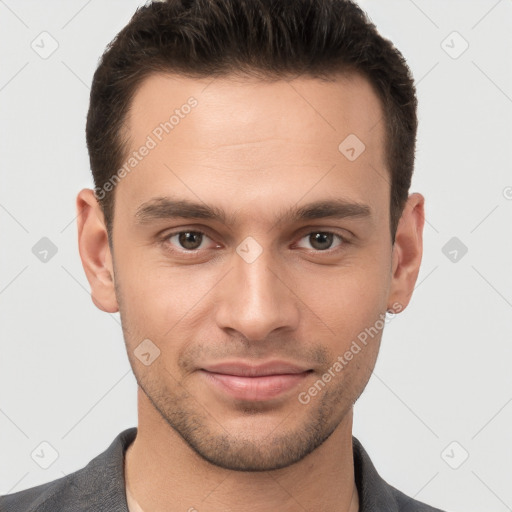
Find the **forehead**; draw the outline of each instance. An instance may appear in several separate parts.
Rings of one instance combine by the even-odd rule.
[[[369,81],[358,73],[340,74],[328,81],[308,77],[286,80],[265,80],[233,75],[216,78],[189,78],[171,74],[158,73],[148,76],[138,87],[128,113],[125,125],[131,138],[151,133],[158,124],[167,120],[192,97],[196,99],[199,107],[193,110],[195,121],[194,130],[200,129],[204,139],[196,142],[202,145],[224,144],[237,141],[250,142],[248,136],[250,131],[254,139],[281,136],[308,143],[327,134],[335,142],[350,130],[368,143],[379,137],[384,126],[381,103]],[[301,129],[306,126],[312,128],[313,132],[305,132]],[[186,133],[183,127],[172,135],[179,138],[179,131]]]
[[[368,195],[379,193],[387,198],[389,184],[386,180],[383,113],[381,104],[370,83],[358,74],[341,75],[331,82],[306,77],[290,80],[266,81],[231,76],[197,79],[165,74],[155,74],[145,79],[135,93],[125,124],[128,136],[130,152],[136,152],[151,140],[152,149],[136,162],[136,168],[119,185],[119,192],[136,207],[153,196],[161,196],[179,189],[191,198],[226,195],[233,199],[235,195],[248,201],[272,191],[286,191],[297,201],[310,188],[312,196],[344,186],[340,194],[368,204]],[[364,150],[357,159],[350,159],[341,151],[354,144],[357,152]]]

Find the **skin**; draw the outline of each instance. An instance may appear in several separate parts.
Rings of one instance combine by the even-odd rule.
[[[157,74],[145,80],[135,96],[126,124],[131,149],[139,148],[156,127],[193,95],[199,103],[116,187],[112,244],[110,248],[102,212],[91,189],[81,190],[77,198],[80,254],[96,306],[107,312],[120,311],[128,357],[138,384],[138,434],[126,454],[125,475],[130,491],[144,510],[213,512],[233,510],[258,511],[358,511],[359,500],[355,484],[352,451],[353,405],[367,385],[377,359],[382,333],[381,329],[307,405],[298,401],[298,394],[309,390],[365,328],[372,326],[387,309],[406,309],[421,266],[424,199],[420,193],[410,194],[392,246],[389,225],[390,182],[385,163],[384,128],[381,103],[367,80],[359,75],[339,76],[332,83],[308,78],[267,82],[232,77],[204,80]],[[236,400],[210,384],[199,369],[205,365],[235,359],[256,363],[277,358],[312,370],[299,385],[272,399],[260,402]],[[234,216],[227,225],[217,220],[166,218],[139,219],[135,212],[153,199],[168,196],[213,205]],[[287,209],[326,199],[340,199],[369,206],[370,216],[278,221]],[[337,148],[348,134],[356,134],[367,148],[355,161],[349,161]],[[143,339],[150,339],[161,354],[147,367],[133,353]],[[263,249],[259,257],[249,264],[235,250],[250,235]],[[203,231],[185,247],[175,232]],[[318,232],[335,234],[319,245],[313,236]]]

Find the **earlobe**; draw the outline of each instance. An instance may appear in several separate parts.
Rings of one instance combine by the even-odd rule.
[[[424,205],[424,197],[417,192],[409,196],[397,228],[392,258],[392,278],[390,294],[388,298],[388,309],[394,304],[400,303],[402,311],[407,306],[412,296],[419,272],[423,250]]]
[[[94,304],[100,309],[106,312],[113,313],[119,310],[115,292],[112,258],[103,213],[92,189],[84,189],[79,192],[76,200],[77,214],[78,239],[79,251],[83,267],[91,288],[91,297]]]

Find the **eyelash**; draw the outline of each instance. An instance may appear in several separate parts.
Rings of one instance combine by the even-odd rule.
[[[188,250],[184,249],[179,250],[172,247],[171,248],[170,239],[175,236],[184,233],[191,233],[198,234],[211,239],[208,234],[203,231],[196,229],[185,230],[181,229],[180,231],[176,231],[169,233],[162,237],[161,242],[167,250],[174,253],[175,252],[190,258],[199,257],[202,251],[201,249]],[[318,230],[314,230],[308,232],[301,236],[300,240],[313,234],[328,234],[338,238],[342,243],[336,247],[323,250],[317,250],[313,249],[309,250],[319,254],[331,254],[336,251],[341,250],[350,243],[346,237],[332,231]]]

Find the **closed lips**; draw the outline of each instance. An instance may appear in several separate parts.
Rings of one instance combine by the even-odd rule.
[[[209,382],[214,385],[216,390],[235,399],[259,401],[270,400],[285,392],[290,390],[300,383],[312,370],[281,362],[275,362],[257,366],[237,363],[225,363],[206,367],[201,369],[201,373],[205,375]]]

